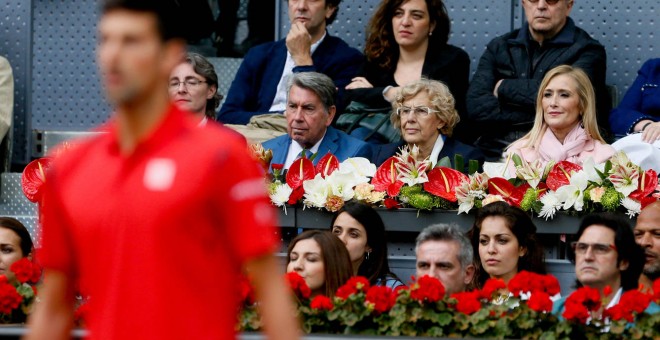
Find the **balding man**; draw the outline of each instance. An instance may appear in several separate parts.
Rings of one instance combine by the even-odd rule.
[[[651,288],[654,281],[660,278],[660,202],[654,202],[643,209],[638,217],[634,232],[636,242],[645,250],[645,262],[642,274],[640,278],[639,283],[647,289]]]

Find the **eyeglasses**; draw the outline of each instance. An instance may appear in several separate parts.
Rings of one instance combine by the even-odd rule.
[[[557,4],[560,0],[545,0],[545,2],[549,5],[553,5]],[[539,2],[539,0],[526,0],[529,2],[534,4]]]
[[[170,89],[178,89],[181,84],[183,84],[183,86],[187,88],[194,87],[198,86],[203,83],[207,83],[204,81],[196,79],[186,79],[185,81],[181,82],[177,80],[174,80],[170,81],[169,85]]]
[[[603,255],[608,254],[611,250],[617,251],[616,245],[597,243],[571,242],[571,246],[575,253],[582,255],[586,254],[591,246],[593,254],[598,255]]]
[[[419,117],[425,117],[429,116],[432,112],[440,112],[440,111],[429,108],[431,107],[420,106],[414,107],[400,106],[402,107],[398,107],[396,111],[397,115],[402,117],[410,115],[412,113]]]

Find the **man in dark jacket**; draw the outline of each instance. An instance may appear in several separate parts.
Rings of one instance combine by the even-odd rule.
[[[326,28],[336,17],[340,0],[324,0],[318,1],[288,0],[288,9],[291,28],[286,38],[279,41],[260,45],[251,49],[245,57],[228,92],[227,97],[218,116],[218,121],[229,124],[247,124],[253,116],[269,113],[281,113],[285,111],[287,78],[293,73],[314,71],[325,74],[333,80],[341,95],[344,88],[356,74],[363,57],[359,51],[350,47],[342,40],[327,33]],[[283,128],[286,126],[285,119],[279,119]]]
[[[491,159],[500,158],[504,148],[531,130],[535,115],[535,106],[537,93],[545,73],[556,66],[566,64],[582,68],[589,76],[596,90],[597,100],[598,123],[601,129],[607,129],[607,116],[612,104],[605,84],[606,70],[606,53],[604,47],[586,32],[575,25],[572,19],[568,17],[573,6],[573,0],[521,0],[523,5],[527,21],[521,28],[494,39],[489,43],[480,61],[467,93],[467,106],[468,116],[473,120],[478,122],[481,136],[476,143]]]

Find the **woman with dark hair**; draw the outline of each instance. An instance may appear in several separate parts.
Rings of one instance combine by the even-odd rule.
[[[346,87],[348,99],[362,103],[374,108],[390,107],[400,87],[424,77],[441,81],[447,85],[456,100],[456,108],[461,115],[461,119],[465,121],[465,96],[468,86],[470,58],[465,51],[447,43],[450,31],[450,20],[445,6],[442,0],[383,0],[371,19],[368,27],[365,51],[366,61],[357,77]]]
[[[287,253],[287,272],[295,271],[302,276],[312,292],[311,297],[322,294],[332,298],[339,287],[343,285],[352,275],[352,268],[350,258],[347,250],[344,244],[330,232],[317,230],[309,230],[300,234],[293,239],[289,245]]]
[[[216,112],[215,111],[223,97],[218,91],[218,77],[212,64],[204,57],[196,53],[188,53],[184,61],[174,68],[171,74],[168,87],[171,100],[182,109],[186,110],[191,112],[200,118],[200,125],[205,125],[208,120],[215,120]]]
[[[387,239],[384,225],[382,220],[376,211],[367,204],[351,202],[344,205],[334,216],[331,223],[331,231],[345,244],[350,256],[353,274],[366,277],[372,285],[381,285],[393,288],[405,285],[398,277],[390,271],[387,256]]]
[[[540,274],[546,274],[543,249],[536,237],[536,228],[531,219],[525,212],[504,202],[494,202],[478,210],[474,225],[468,234],[475,252],[476,280],[478,287],[482,287],[488,278],[495,278],[502,279],[506,283],[518,273],[523,270]]]
[[[8,217],[0,217],[0,275],[5,275],[10,281],[14,279],[14,275],[9,269],[13,263],[23,258],[27,257],[31,259],[33,251],[33,242],[29,233],[25,226],[16,219]]]

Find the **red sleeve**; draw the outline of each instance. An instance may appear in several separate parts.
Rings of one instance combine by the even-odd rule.
[[[43,201],[40,207],[42,230],[42,247],[40,255],[40,259],[45,268],[57,270],[62,272],[66,275],[71,278],[75,275],[75,258],[73,244],[73,240],[70,228],[71,224],[67,221],[66,214],[60,195],[61,191],[58,190],[59,183],[56,174],[56,165],[49,172],[44,187]]]
[[[227,245],[233,248],[233,253],[241,263],[253,258],[274,252],[279,245],[279,239],[278,231],[275,227],[276,217],[274,208],[270,203],[267,193],[265,180],[257,163],[249,157],[245,143],[233,142],[222,150],[218,158],[218,165],[214,175],[215,183],[213,193],[215,211],[219,214],[218,218],[228,238]]]

